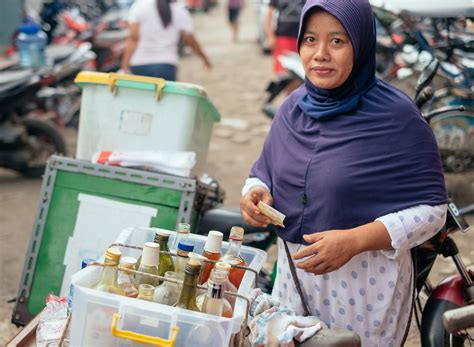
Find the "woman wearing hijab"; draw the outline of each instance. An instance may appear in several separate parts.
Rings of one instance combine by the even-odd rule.
[[[135,2],[129,12],[129,36],[126,49],[122,59],[122,70],[126,73],[132,73],[138,75],[163,78],[170,81],[176,81],[178,58],[178,45],[180,38],[202,59],[207,69],[211,67],[211,63],[201,48],[192,32],[192,20],[188,11],[182,4],[169,0],[141,0]]]
[[[399,90],[375,77],[375,31],[373,14],[368,0],[308,0],[303,8],[298,39],[298,48],[306,73],[305,83],[286,99],[274,120],[260,156],[253,166],[242,192],[241,213],[248,223],[257,226],[265,226],[272,222],[258,211],[257,204],[261,199],[286,215],[285,228],[275,226],[279,239],[278,271],[272,296],[298,313],[317,316],[332,328],[337,327],[352,330],[360,335],[363,346],[399,346],[404,342],[411,317],[414,288],[413,271],[410,250],[436,234],[443,225],[446,217],[447,199],[439,153],[433,133],[410,98]]]

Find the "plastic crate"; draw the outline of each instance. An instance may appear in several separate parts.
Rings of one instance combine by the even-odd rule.
[[[99,280],[103,267],[92,266],[84,269],[72,276],[73,292],[73,299],[70,341],[70,345],[97,346],[122,346],[139,345],[112,335],[111,330],[114,314],[118,314],[118,329],[165,339],[170,339],[173,326],[177,326],[179,330],[174,346],[215,347],[228,346],[232,335],[240,331],[246,312],[246,300],[237,298],[232,319],[182,309],[151,302],[101,292],[90,288],[95,283]],[[154,234],[153,230],[129,228],[123,231],[116,242],[136,246],[141,246],[146,242],[153,240]],[[266,253],[258,249],[242,246],[241,255],[253,270],[260,271],[266,259]],[[254,273],[247,270],[239,289],[239,294],[248,295],[253,286],[255,280]],[[198,253],[202,252],[207,237],[190,234],[190,239],[194,246],[194,251]],[[121,248],[123,256],[138,256],[140,251],[127,248]],[[226,252],[228,242],[223,242],[222,252]],[[173,243],[174,232],[169,242]]]
[[[80,159],[91,160],[94,154],[103,150],[126,151],[145,151],[160,150],[197,152],[197,163],[193,173],[200,174],[204,172],[208,148],[214,122],[220,121],[220,115],[207,96],[203,88],[192,84],[166,81],[162,79],[113,73],[81,72],[75,80],[83,89],[81,103],[78,143],[76,157]]]

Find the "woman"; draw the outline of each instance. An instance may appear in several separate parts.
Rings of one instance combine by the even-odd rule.
[[[126,73],[130,73],[146,76],[163,78],[170,81],[176,81],[178,58],[178,44],[181,37],[185,44],[189,45],[195,53],[199,55],[207,68],[211,68],[210,62],[192,33],[192,21],[188,11],[181,4],[168,0],[141,0],[135,2],[130,10],[129,19],[129,37],[122,61],[122,70]]]
[[[436,234],[446,220],[447,198],[437,145],[432,132],[409,97],[397,89],[375,77],[375,34],[373,14],[368,1],[308,0],[303,8],[297,46],[306,72],[305,84],[288,97],[274,120],[260,156],[251,169],[241,200],[241,213],[248,223],[257,226],[267,226],[271,221],[260,213],[256,206],[261,199],[286,215],[285,228],[275,227],[279,236],[278,270],[273,297],[302,315],[305,311],[291,272],[292,261],[296,262],[296,272],[308,313],[317,316],[330,326],[353,330],[361,336],[363,346],[399,346],[403,344],[410,320],[414,289],[413,272],[410,250]]]

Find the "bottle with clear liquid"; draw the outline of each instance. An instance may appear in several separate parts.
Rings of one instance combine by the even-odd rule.
[[[162,229],[156,229],[154,242],[159,244],[160,248],[159,263],[160,276],[164,276],[165,273],[169,271],[174,271],[174,263],[172,257],[168,254],[162,252],[169,252],[168,243],[170,235],[169,231]]]
[[[178,244],[177,255],[175,258],[175,271],[179,280],[184,280],[185,272],[185,268],[189,258],[188,254],[194,250],[194,245],[193,245],[189,243],[181,242]]]
[[[185,273],[185,277],[178,301],[175,306],[176,307],[187,309],[194,311],[200,311],[196,303],[196,293],[197,285],[201,268],[201,263],[199,259],[191,256],[186,266]]]
[[[153,301],[154,296],[154,292],[155,288],[151,285],[147,284],[140,284],[138,291],[138,296],[137,298],[142,300],[149,301]]]
[[[137,270],[146,273],[155,275],[159,275],[159,254],[160,246],[156,243],[152,242],[148,242],[144,244],[142,255],[141,258],[141,262]],[[159,284],[159,279],[148,276],[137,274],[135,274],[134,279],[134,284],[137,288],[142,284],[149,284],[155,287]]]
[[[21,67],[27,68],[44,66],[46,62],[45,50],[47,45],[47,35],[41,30],[41,26],[29,19],[25,19],[23,23],[19,28],[19,32],[16,43],[19,54],[20,64]]]
[[[118,283],[118,266],[120,261],[121,253],[118,249],[110,248],[106,251],[103,271],[100,280],[91,288],[104,292],[106,292],[125,296],[125,293]]]
[[[124,271],[119,271],[118,283],[120,287],[124,290],[126,296],[129,297],[135,298],[138,296],[138,292],[137,288],[133,284],[132,277],[133,277],[131,273]],[[122,257],[120,264],[120,268],[131,270],[135,270],[135,266],[137,259],[133,257]]]
[[[244,234],[244,228],[234,226],[231,229],[229,240],[229,247],[226,253],[220,260],[220,261],[228,263],[232,265],[236,265],[247,266],[247,264],[240,254],[242,242]],[[230,269],[229,278],[230,282],[238,289],[245,273],[245,269],[241,269],[233,267]]]
[[[233,293],[237,293],[238,291],[236,287],[231,283],[228,276],[230,272],[231,268],[231,265],[227,263],[220,261],[219,262],[215,264],[215,269],[218,269],[227,273],[226,279],[223,285],[224,287],[224,291],[232,292]],[[232,308],[234,308],[236,299],[235,296],[224,294],[225,299],[229,302]],[[201,295],[205,293],[206,292],[199,289],[199,295]],[[207,287],[207,283],[203,285]]]
[[[163,304],[172,306],[178,302],[180,292],[178,284],[173,282],[167,281],[163,281],[162,284],[155,288],[154,297],[153,301]],[[177,280],[178,278],[177,274],[171,271],[167,271],[164,276],[166,279],[170,279]]]
[[[220,259],[221,255],[221,251],[223,235],[220,231],[210,230],[204,248],[203,254],[202,255],[208,259],[216,261]],[[209,278],[211,271],[214,267],[214,263],[205,263],[200,277],[199,282],[201,284],[205,283]]]
[[[176,236],[170,248],[171,252],[177,252],[179,243],[187,243],[188,241],[189,236],[190,232],[190,225],[187,223],[179,223],[177,228],[176,231]]]
[[[201,311],[207,313],[225,317],[231,318],[233,314],[233,310],[229,301],[224,296],[225,286],[226,280],[227,282],[229,272],[218,267],[217,263],[215,268],[211,272],[210,278],[207,282],[207,292],[201,295],[197,299],[197,304]]]

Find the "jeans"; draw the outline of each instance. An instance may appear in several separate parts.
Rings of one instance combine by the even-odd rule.
[[[149,64],[145,65],[139,65],[131,66],[130,69],[133,74],[137,75],[162,78],[169,81],[176,81],[176,77],[177,67],[171,64]]]

